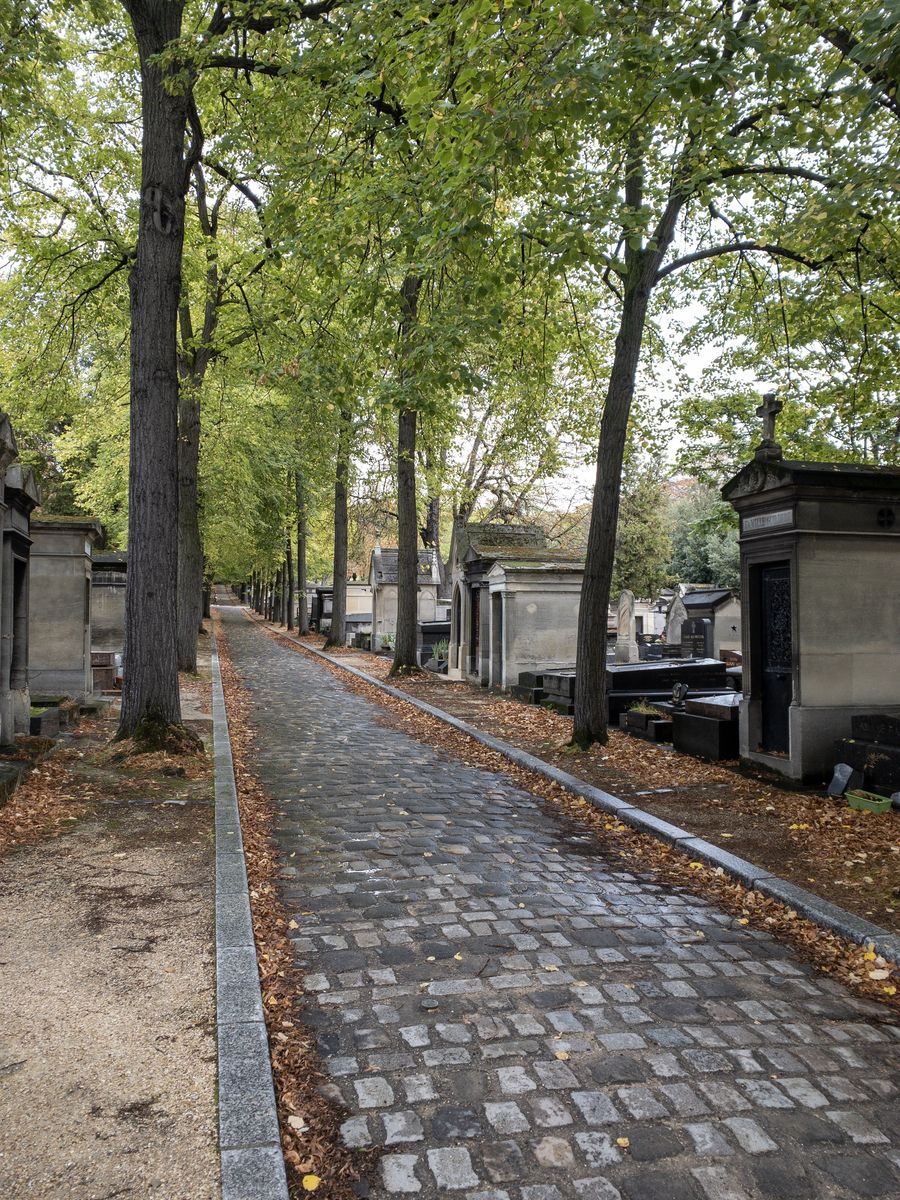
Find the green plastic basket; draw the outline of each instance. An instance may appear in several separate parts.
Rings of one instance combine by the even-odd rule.
[[[891,799],[877,794],[862,790],[856,790],[845,793],[848,806],[853,809],[881,814],[890,810],[892,805]]]

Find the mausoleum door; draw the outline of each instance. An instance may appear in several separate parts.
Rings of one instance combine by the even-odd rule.
[[[792,606],[790,565],[785,563],[760,566],[759,584],[760,612],[761,739],[763,751],[789,752],[789,709],[792,698]]]
[[[463,654],[462,645],[463,634],[462,623],[462,616],[461,593],[459,585],[454,587],[451,615],[451,633],[450,637],[452,660],[451,667],[459,668]]]
[[[480,590],[476,588],[470,588],[470,594],[471,613],[470,620],[470,662],[469,669],[472,674],[479,671],[479,661],[480,653],[479,649],[480,631]]]

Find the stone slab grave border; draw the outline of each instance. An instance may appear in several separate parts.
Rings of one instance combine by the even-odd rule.
[[[212,656],[214,764],[215,786],[215,859],[216,1001],[218,1056],[218,1102],[222,1200],[289,1200],[282,1150],[267,1035],[263,1011],[229,731],[216,641],[213,633]]]
[[[289,635],[278,633],[308,653],[327,662],[467,735],[521,767],[533,771],[565,788],[594,806],[613,815],[624,824],[670,845],[696,859],[717,867],[746,886],[793,909],[803,917],[840,936],[859,944],[873,946],[875,952],[892,962],[900,962],[900,936],[868,921],[683,829],[585,782],[502,740],[485,733],[442,710],[416,698]],[[245,608],[248,618],[263,623]]]

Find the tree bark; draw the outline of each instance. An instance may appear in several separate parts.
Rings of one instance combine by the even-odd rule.
[[[181,724],[176,648],[176,592],[178,517],[178,381],[176,335],[181,282],[186,182],[184,142],[189,98],[185,88],[172,93],[165,87],[165,73],[154,59],[181,33],[184,0],[122,0],[134,30],[141,68],[142,142],[139,225],[135,263],[130,276],[131,336],[130,361],[130,451],[128,565],[126,588],[125,657],[122,706],[118,737],[134,735],[147,744],[164,744],[169,726]]]
[[[607,616],[611,587],[621,479],[628,423],[649,299],[650,288],[637,285],[625,296],[616,343],[614,361],[603,410],[592,510],[579,612],[576,669],[573,742],[583,748],[607,740],[608,705],[605,692],[606,681]]]
[[[286,617],[285,624],[288,631],[292,631],[294,627],[294,590],[295,586],[293,556],[290,537],[285,541],[286,567]]]
[[[348,467],[350,414],[346,410],[341,410],[335,473],[334,508],[334,538],[331,627],[326,643],[326,647],[343,646],[345,641],[348,535],[347,479]]]
[[[394,658],[390,671],[391,676],[416,671],[417,625],[418,523],[417,519],[415,462],[417,423],[417,410],[407,404],[400,410],[398,424],[397,478],[398,530],[398,603]],[[419,293],[422,281],[418,275],[407,274],[401,289],[400,357],[399,380],[402,387],[409,382],[408,358],[417,319]]]
[[[200,532],[198,506],[198,478],[200,435],[200,401],[197,389],[184,381],[179,402],[178,443],[178,553],[177,576],[177,632],[176,637],[178,668],[182,671],[197,672],[197,636],[203,613],[203,552]]]
[[[309,618],[307,596],[307,519],[306,496],[301,473],[297,472],[295,476],[297,516],[297,575],[298,597],[298,631],[301,636],[309,635]]]
[[[688,193],[673,187],[657,225],[646,245],[633,246],[633,236],[626,237],[623,297],[613,363],[602,416],[590,527],[579,611],[574,705],[573,744],[584,749],[595,742],[607,742],[608,705],[606,695],[606,663],[607,617],[612,579],[622,471],[629,419],[649,303],[658,270],[673,237],[675,226]],[[626,167],[626,205],[637,215],[643,205],[643,166],[636,131],[633,137],[634,153]]]

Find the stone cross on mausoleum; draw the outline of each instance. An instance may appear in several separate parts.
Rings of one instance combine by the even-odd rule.
[[[777,417],[784,407],[784,402],[778,399],[775,392],[764,394],[762,405],[756,409],[756,415],[762,419],[764,424],[764,437],[755,452],[756,459],[781,459],[783,455],[781,446],[775,441],[775,425]]]

